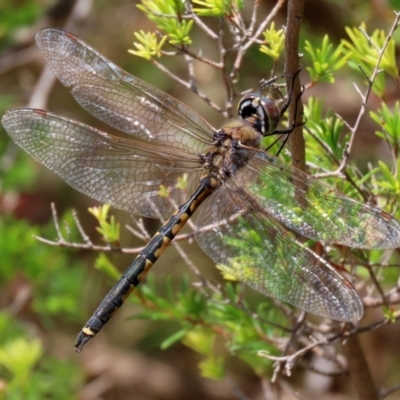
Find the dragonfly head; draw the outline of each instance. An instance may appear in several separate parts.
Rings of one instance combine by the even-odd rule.
[[[238,116],[247,122],[258,132],[263,136],[270,134],[276,130],[280,120],[280,113],[279,109],[274,101],[268,97],[262,96],[258,93],[248,93],[241,98],[238,104]]]

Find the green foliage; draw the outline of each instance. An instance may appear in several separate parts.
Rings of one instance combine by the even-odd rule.
[[[213,354],[210,354],[202,360],[199,364],[199,370],[201,371],[201,375],[206,378],[214,379],[218,380],[224,378],[225,374],[225,362],[226,362],[225,358],[221,356],[217,356]]]
[[[32,168],[32,159],[26,154],[16,150],[16,158],[13,168],[9,169],[5,175],[1,176],[1,183],[4,190],[7,191],[11,190],[16,191],[27,190],[31,189],[35,181],[34,178],[36,174],[35,168]],[[3,153],[7,150],[6,146],[12,146],[16,149],[16,146],[9,141],[2,141],[0,144],[0,154],[5,154]]]
[[[7,335],[7,337],[2,336],[0,344],[0,374],[2,381],[6,386],[2,388],[2,394],[6,397],[1,397],[11,400],[18,400],[22,399],[31,400],[51,399],[58,400],[72,400],[74,397],[74,393],[81,384],[81,378],[75,364],[64,359],[63,362],[44,355],[44,348],[38,339],[28,339],[23,334],[23,328],[20,328],[18,332],[13,332],[13,336]],[[9,326],[17,326],[17,322],[2,312],[0,315],[0,326],[4,320],[7,322],[8,329],[11,333]]]
[[[83,269],[81,263],[75,262],[71,267],[67,252],[47,246],[39,245],[34,236],[38,234],[38,228],[30,226],[24,221],[16,221],[9,217],[0,219],[0,232],[7,232],[6,236],[2,235],[0,239],[0,251],[2,255],[2,267],[0,271],[0,281],[5,284],[14,278],[17,272],[28,278],[36,294],[32,303],[33,309],[50,323],[49,316],[63,314],[70,317],[76,316],[79,312],[78,303],[80,291],[79,287],[83,279]],[[45,229],[41,228],[41,232],[50,232],[54,229],[50,226]]]
[[[382,130],[376,131],[376,135],[386,141],[396,157],[400,156],[399,155],[400,145],[400,104],[397,100],[394,106],[393,105],[393,110],[390,110],[388,106],[383,102],[382,103],[381,109],[376,112],[371,111],[370,114],[371,119],[381,126]]]
[[[400,109],[400,105],[397,100],[391,109],[382,101],[381,108],[375,112],[371,111],[369,114],[372,120],[378,124],[382,129],[375,132],[377,136],[386,142],[393,156],[393,165],[390,165],[382,160],[378,160],[378,167],[374,169],[373,182],[379,194],[386,199],[385,202],[391,204],[393,208],[397,209],[397,200],[400,193],[400,176],[399,172],[400,164],[399,154],[400,150],[400,120],[399,115]]]
[[[75,363],[65,360],[61,361],[45,354],[45,346],[36,338],[31,338],[32,330],[27,330],[26,324],[22,324],[14,317],[3,311],[0,315],[0,374],[2,385],[0,397],[13,400],[27,399],[36,400],[48,399],[61,400],[72,400],[76,391],[82,384],[83,375]]]
[[[341,44],[335,48],[331,42],[330,44],[328,35],[325,35],[322,41],[321,48],[315,49],[309,41],[305,40],[305,49],[309,54],[313,63],[312,67],[307,67],[308,72],[309,71],[312,83],[315,84],[319,82],[323,82],[334,83],[334,78],[333,73],[343,67],[350,56],[350,53],[345,54],[343,44]]]
[[[169,322],[174,321],[180,323],[180,329],[169,336],[162,342],[161,347],[166,348],[179,341],[203,356],[199,368],[204,376],[215,379],[219,379],[224,375],[226,362],[229,358],[229,354],[234,354],[248,364],[260,375],[267,373],[272,366],[269,360],[257,357],[256,352],[259,348],[274,354],[277,350],[265,339],[275,331],[272,321],[279,321],[282,317],[274,308],[270,307],[268,299],[258,305],[253,312],[245,302],[238,308],[239,300],[242,296],[242,286],[227,283],[223,293],[190,287],[187,278],[183,278],[180,284],[179,290],[175,290],[169,278],[163,288],[167,290],[168,296],[160,296],[152,274],[148,274],[147,282],[139,286],[133,295],[134,302],[144,306],[144,310],[134,317]],[[217,336],[224,338],[226,349],[222,354],[215,354],[215,341]],[[258,318],[253,317],[258,314]]]
[[[106,204],[105,205],[98,207],[89,208],[89,212],[96,218],[100,226],[95,229],[102,235],[104,241],[111,244],[115,244],[119,245],[120,235],[120,224],[115,221],[115,217],[111,216],[108,220],[108,213],[111,206]]]
[[[397,171],[400,166],[400,160],[397,160],[395,167],[396,175],[390,170],[389,166],[385,163],[379,159],[378,164],[378,169],[375,170],[374,181],[375,186],[379,189],[382,195],[389,194],[387,195],[398,197],[400,194],[400,180],[399,175]]]
[[[137,5],[138,8],[146,14],[148,18],[156,24],[157,28],[163,31],[167,34],[169,43],[182,46],[191,44],[191,40],[189,34],[193,24],[193,20],[185,20],[180,18],[184,12],[184,2],[179,0],[142,0],[142,4]],[[154,37],[150,34],[145,35],[141,33],[140,38],[136,36],[143,46],[143,48],[139,49],[140,54],[136,54],[146,58],[151,59],[151,53],[160,49],[165,40],[166,39],[162,39],[159,44],[156,43]],[[144,49],[150,49],[150,51],[144,52]]]
[[[80,262],[72,263],[67,251],[39,244],[33,236],[38,233],[39,228],[30,226],[27,222],[14,220],[11,216],[0,218],[0,251],[2,255],[0,273],[1,289],[4,295],[8,292],[10,285],[15,287],[15,283],[22,284],[35,294],[25,308],[25,316],[28,311],[41,323],[42,329],[55,329],[54,318],[62,317],[64,321],[78,320],[80,313],[79,303],[84,271]],[[80,385],[77,366],[73,362],[55,360],[44,353],[45,348],[32,334],[35,330],[29,325],[20,323],[17,318],[11,316],[4,311],[0,315],[0,375],[3,383],[2,394],[8,399],[40,400],[44,398],[62,400],[71,400],[75,391]],[[40,227],[41,232],[54,233],[54,227]]]
[[[41,16],[46,5],[45,1],[31,0],[27,0],[19,1],[17,6],[15,2],[4,0],[0,0],[1,17],[0,20],[0,47],[8,37],[9,33],[18,28],[31,25],[35,21]]]
[[[307,128],[312,135],[307,136],[307,156],[312,160],[317,161],[319,166],[326,170],[334,170],[337,166],[334,160],[339,160],[342,155],[348,139],[349,133],[344,134],[343,130],[344,124],[338,117],[333,114],[332,110],[324,111],[324,101],[311,96],[308,101],[308,104],[304,105],[304,114],[307,120]],[[325,157],[324,152],[328,149],[332,157]]]
[[[284,47],[284,43],[285,37],[283,29],[276,31],[274,22],[272,22],[269,29],[268,29],[263,32],[265,44],[261,45],[260,51],[266,54],[272,58],[274,62],[278,61],[283,51]]]
[[[150,32],[146,33],[142,31],[139,33],[134,31],[134,34],[140,43],[135,42],[133,43],[137,50],[129,50],[129,53],[150,60],[154,57],[161,58],[161,49],[167,39],[166,35],[162,37],[160,41],[158,41],[156,34]]]
[[[390,321],[392,322],[390,323],[395,323],[396,321],[397,312],[392,308],[386,308],[385,312],[384,313],[384,317]]]
[[[208,0],[204,1],[198,0],[193,0],[193,3],[205,7],[203,8],[193,8],[193,10],[198,16],[203,17],[231,17],[234,12],[240,11],[243,7],[243,0]]]
[[[95,268],[103,272],[112,279],[117,280],[119,279],[121,274],[120,272],[104,253],[100,253],[97,257],[95,263]]]
[[[346,32],[351,40],[342,39],[342,44],[351,54],[349,61],[349,65],[358,71],[360,66],[370,78],[376,65],[377,61],[386,39],[386,33],[382,30],[377,29],[368,37],[365,35],[366,27],[363,22],[360,29],[347,27]],[[382,58],[379,68],[395,78],[399,75],[396,63],[395,48],[395,42],[390,40]],[[375,79],[372,89],[379,97],[383,96],[385,89],[385,76],[381,72]]]
[[[8,382],[10,391],[19,390],[23,391],[23,388],[28,384],[30,376],[43,353],[43,350],[41,344],[37,338],[30,341],[20,337],[18,337],[6,343],[0,350],[0,365],[7,369],[12,377],[12,379]]]

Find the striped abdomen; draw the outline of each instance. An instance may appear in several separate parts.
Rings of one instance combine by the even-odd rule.
[[[148,271],[157,260],[162,253],[198,207],[212,192],[216,186],[216,182],[212,179],[206,177],[201,180],[197,189],[188,201],[181,206],[157,232],[142,251],[136,258],[119,280],[106,296],[78,335],[75,346],[75,351],[80,352],[85,344],[95,336],[122,305],[125,300],[136,286],[142,281]]]

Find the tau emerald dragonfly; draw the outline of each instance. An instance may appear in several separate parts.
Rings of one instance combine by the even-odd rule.
[[[400,224],[384,211],[355,202],[311,177],[259,149],[261,137],[275,133],[282,113],[274,101],[257,93],[248,94],[241,99],[238,106],[238,118],[216,130],[190,108],[163,92],[124,71],[72,34],[58,29],[43,29],[36,34],[36,42],[51,69],[83,108],[111,126],[129,135],[133,139],[114,136],[78,122],[42,110],[22,108],[9,111],[2,118],[3,126],[14,141],[38,161],[56,173],[71,186],[95,199],[131,213],[150,218],[163,217],[167,220],[106,296],[79,334],[76,343],[77,352],[96,335],[146,274],[188,220],[193,217],[198,245],[216,262],[224,266],[227,271],[254,289],[314,314],[340,321],[359,320],[364,312],[362,302],[352,284],[323,259],[296,239],[293,232],[314,240],[357,248],[386,249],[400,247]],[[185,177],[188,189],[182,191],[176,183]],[[169,196],[160,196],[160,187],[167,188]],[[295,199],[300,192],[302,202]]]

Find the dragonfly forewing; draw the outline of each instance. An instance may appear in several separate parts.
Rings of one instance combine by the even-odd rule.
[[[209,144],[215,131],[208,123],[189,107],[149,84],[127,73],[95,50],[72,34],[56,29],[43,29],[36,34],[36,42],[47,63],[61,82],[70,89],[72,94],[81,106],[89,112],[109,125],[126,133],[148,140],[157,140],[178,148],[195,152],[202,152]]]
[[[54,172],[75,189],[95,199],[123,210],[143,216],[155,218],[167,217],[190,196],[198,184],[200,173],[200,160],[198,156],[163,145],[128,140],[111,135],[84,124],[40,110],[18,109],[5,114],[2,119],[3,125],[15,142],[38,161]],[[186,190],[177,184],[184,179],[186,183]],[[160,195],[161,187],[165,187],[166,196]]]

